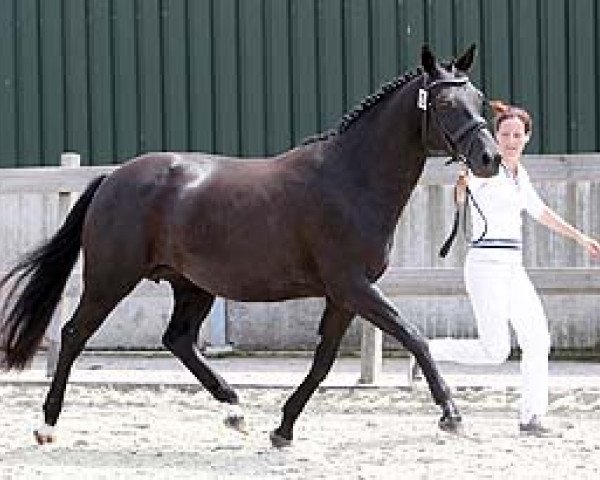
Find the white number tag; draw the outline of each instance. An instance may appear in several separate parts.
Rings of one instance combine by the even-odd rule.
[[[417,104],[418,108],[424,111],[428,110],[427,109],[428,92],[424,89],[420,88],[418,94],[418,99]]]

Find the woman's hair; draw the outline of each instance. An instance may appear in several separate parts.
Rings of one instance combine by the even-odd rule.
[[[489,102],[491,108],[494,113],[494,127],[496,132],[499,128],[501,123],[505,120],[511,118],[518,118],[524,125],[526,134],[530,133],[532,126],[531,117],[527,111],[519,107],[503,103],[502,101],[497,100],[493,100]]]

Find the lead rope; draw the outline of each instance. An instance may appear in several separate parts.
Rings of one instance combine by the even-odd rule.
[[[466,190],[466,197],[463,206],[463,232],[466,239],[467,236],[466,225],[467,207],[469,199],[484,222],[483,233],[472,243],[477,243],[483,239],[487,234],[488,226],[487,218],[486,218],[477,202],[475,200],[469,187],[467,185]],[[452,229],[450,233],[439,251],[440,258],[445,258],[447,255],[457,235],[460,223],[460,207],[456,199],[457,198],[456,191],[456,185],[454,195],[456,207],[454,217]]]

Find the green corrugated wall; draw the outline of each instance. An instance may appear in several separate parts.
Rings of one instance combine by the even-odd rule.
[[[600,2],[591,0],[49,0],[0,0],[0,166],[57,164],[61,150],[77,150],[88,164],[116,163],[142,152],[154,150],[195,150],[250,156],[270,154],[289,148],[304,137],[333,125],[339,116],[385,80],[417,65],[421,43],[428,41],[442,57],[458,53],[474,40],[480,47],[478,62],[473,74],[474,81],[492,98],[504,98],[524,105],[534,115],[535,129],[529,153],[600,151]]]

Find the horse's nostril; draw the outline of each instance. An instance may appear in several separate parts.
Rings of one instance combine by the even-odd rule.
[[[500,164],[502,157],[500,153],[496,153],[493,159],[495,164]]]
[[[491,162],[491,157],[488,152],[484,152],[482,156],[482,161],[485,166],[488,166]]]

